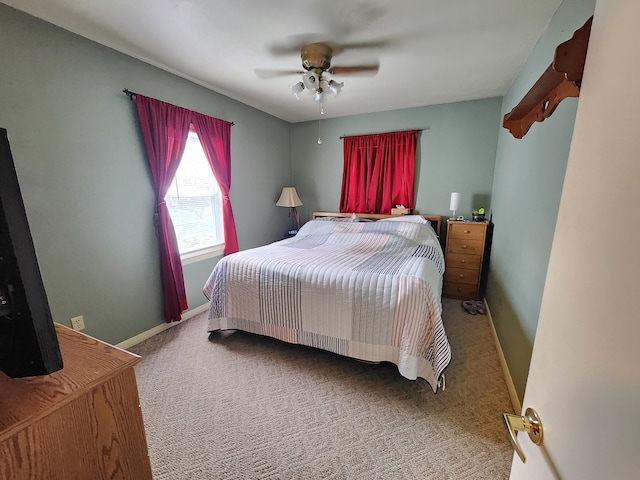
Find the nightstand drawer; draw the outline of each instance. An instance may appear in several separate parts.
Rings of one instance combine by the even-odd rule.
[[[475,269],[480,270],[482,258],[478,255],[474,255],[454,253],[447,253],[446,262],[447,268],[458,268]]]
[[[472,284],[478,284],[480,271],[477,269],[453,268],[447,266],[444,275],[444,281],[447,282],[457,283]]]
[[[448,253],[474,255],[482,255],[484,243],[482,239],[460,238],[454,238],[450,237],[446,249]]]
[[[476,299],[478,294],[478,286],[476,285],[457,283],[445,283],[443,289],[443,296],[455,298],[468,299]]]
[[[484,239],[486,225],[483,223],[457,222],[452,222],[448,224],[449,232],[448,234],[450,238],[464,238],[473,239],[481,241]]]
[[[480,299],[484,294],[488,274],[489,256],[493,226],[492,222],[468,222],[448,220],[447,225],[447,232],[445,266],[445,271],[443,281],[443,295],[450,297],[462,299]]]

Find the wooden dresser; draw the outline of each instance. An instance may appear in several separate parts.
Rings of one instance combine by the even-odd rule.
[[[447,231],[443,296],[455,298],[480,300],[484,294],[489,257],[492,229],[493,225],[489,222],[468,222],[447,220]]]
[[[0,373],[0,480],[23,480],[120,479],[143,480],[152,479],[152,475],[134,370],[134,366],[141,358],[60,325],[55,325],[64,364],[63,369],[52,374],[43,376],[14,379]]]

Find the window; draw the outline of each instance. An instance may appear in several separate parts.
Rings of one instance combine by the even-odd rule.
[[[180,254],[183,259],[196,255],[209,252],[214,247],[224,244],[221,199],[221,193],[196,133],[191,131],[178,169],[171,185],[165,198],[175,230]]]
[[[340,212],[380,213],[389,214],[394,206],[401,205],[412,210],[414,203],[415,158],[418,130],[411,130],[376,134],[344,137],[343,146],[344,163],[340,204]]]

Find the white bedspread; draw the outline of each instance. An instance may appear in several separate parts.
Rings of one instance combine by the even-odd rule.
[[[313,220],[304,225],[295,237],[265,246],[235,253],[222,259],[215,267],[204,288],[205,295],[210,299],[209,330],[238,329],[277,338],[288,342],[320,348],[346,356],[373,362],[388,361],[396,364],[400,373],[408,379],[422,378],[428,381],[435,393],[440,376],[450,361],[451,355],[441,318],[442,309],[440,301],[444,268],[443,254],[435,232],[427,225],[404,222],[372,222],[362,223]]]

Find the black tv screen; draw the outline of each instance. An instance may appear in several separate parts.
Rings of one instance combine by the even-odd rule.
[[[0,127],[0,370],[10,377],[20,377],[44,375],[60,370],[63,364],[56,334],[30,231],[6,130]]]

